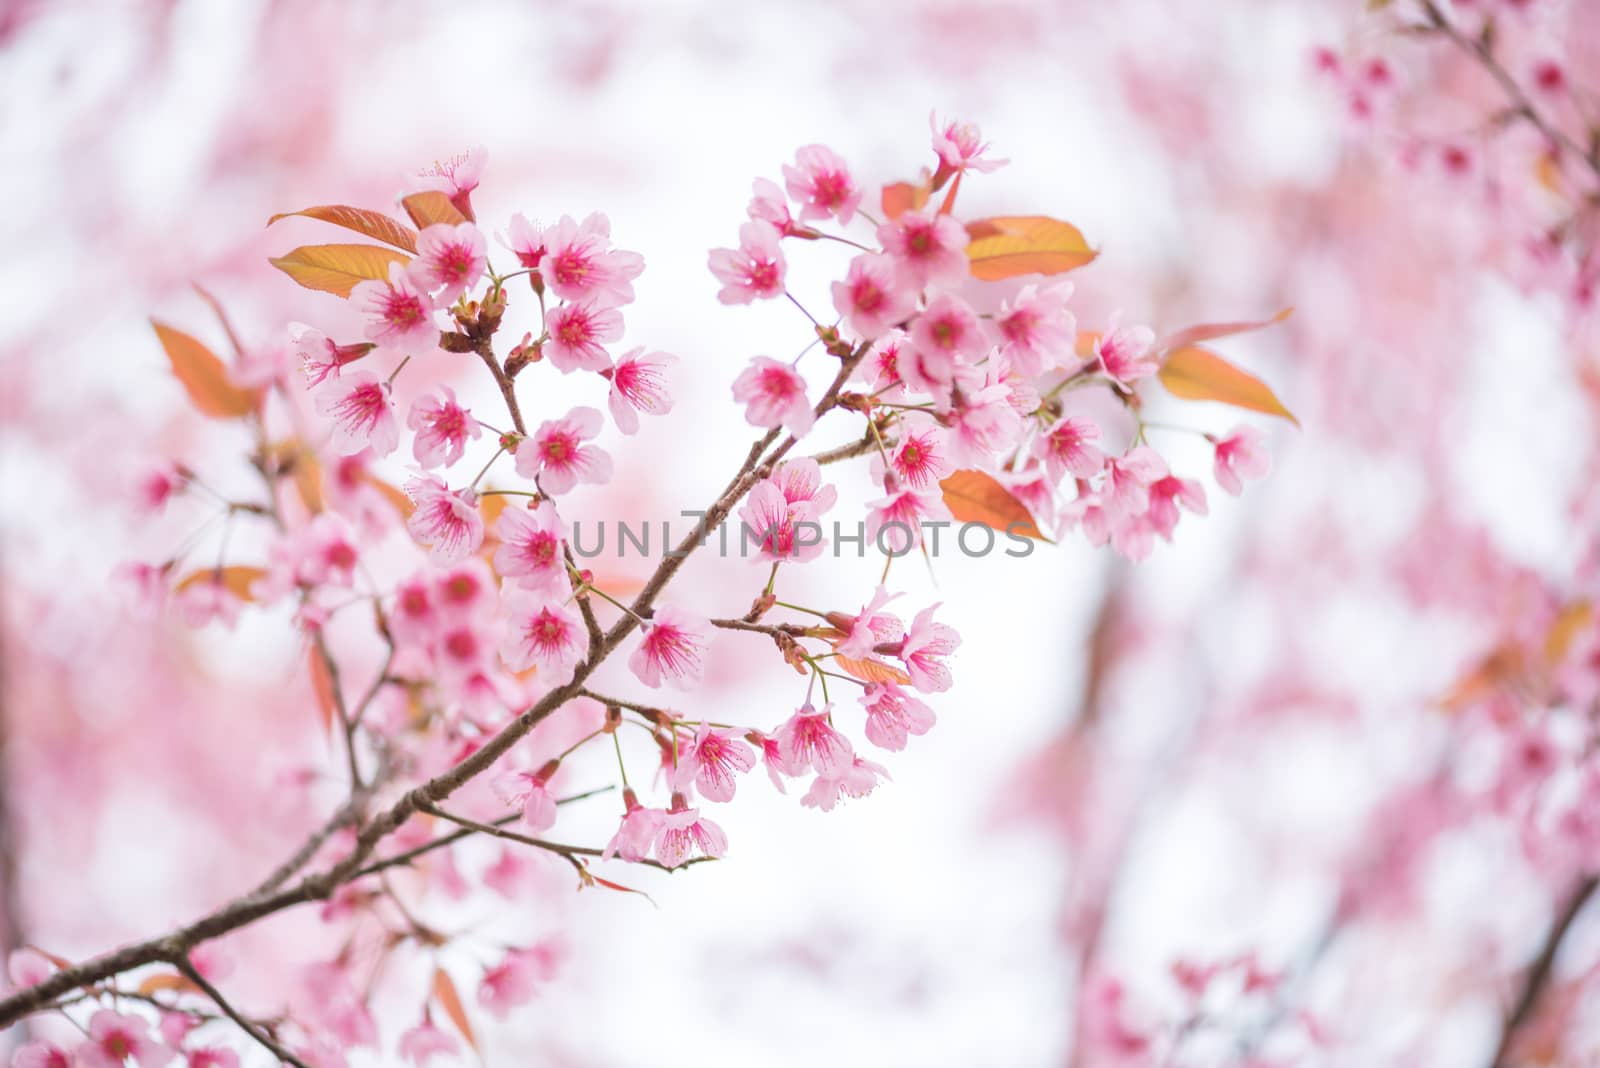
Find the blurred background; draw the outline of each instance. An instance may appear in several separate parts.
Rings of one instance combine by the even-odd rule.
[[[163,558],[204,519],[138,520],[130,486],[156,459],[179,456],[225,483],[231,439],[187,410],[147,322],[150,316],[223,344],[195,281],[217,295],[251,346],[281,340],[286,322],[337,323],[339,301],[295,287],[265,262],[296,244],[333,239],[301,219],[263,229],[270,214],[328,202],[386,208],[419,167],[483,144],[491,162],[474,206],[491,234],[516,210],[538,219],[606,211],[617,243],[646,257],[627,336],[682,358],[678,413],[616,442],[619,500],[668,514],[708,499],[748,433],[727,402],[728,384],[751,355],[799,351],[807,332],[790,307],[721,308],[705,252],[735,242],[753,176],[775,177],[800,145],[821,141],[843,154],[870,190],[928,164],[928,112],[974,122],[1010,166],[962,189],[965,214],[1047,213],[1076,223],[1103,255],[1074,277],[1079,321],[1093,327],[1116,311],[1159,330],[1296,309],[1286,324],[1217,347],[1273,385],[1303,426],[1269,425],[1275,471],[1133,566],[1072,536],[1025,559],[948,556],[900,573],[919,605],[941,599],[965,638],[936,729],[891,762],[892,784],[826,815],[752,783],[716,815],[734,844],[725,862],[638,881],[653,898],[572,890],[567,868],[539,866],[539,906],[512,915],[441,903],[438,922],[489,939],[462,967],[494,959],[496,940],[560,944],[560,976],[483,1039],[488,1064],[1037,1065],[1147,1063],[1105,1028],[1120,999],[1130,1030],[1171,1036],[1188,1010],[1172,966],[1255,957],[1286,991],[1214,1049],[1198,1033],[1180,1063],[1488,1064],[1514,976],[1537,952],[1571,875],[1524,813],[1452,802],[1498,783],[1499,736],[1440,706],[1489,649],[1538,630],[1590,583],[1594,317],[1578,272],[1533,263],[1521,240],[1540,210],[1513,197],[1526,148],[1476,129],[1494,87],[1421,43],[1399,39],[1357,0],[735,4],[12,1],[0,7],[1,290],[4,648],[0,904],[6,940],[75,958],[190,918],[258,879],[332,797],[299,786],[330,768],[288,612],[200,630],[136,613],[110,576],[123,560]],[[1575,79],[1599,67],[1600,19],[1580,1],[1504,5],[1515,56],[1559,55]],[[788,713],[793,679],[744,665],[725,636],[712,666],[715,698]],[[318,930],[294,917],[229,941],[243,996]],[[808,576],[807,599],[851,610],[879,568],[869,559]],[[791,286],[823,306],[843,258],[792,256]],[[1353,103],[1351,74],[1371,55],[1390,64],[1375,117]],[[1562,982],[1593,967],[1600,929],[1578,923],[1557,965]],[[573,809],[574,840],[609,836],[615,803]],[[1240,414],[1188,405],[1182,419],[1220,433]],[[1167,446],[1179,474],[1208,472],[1208,450]],[[1471,175],[1436,165],[1438,145],[1467,145]]]

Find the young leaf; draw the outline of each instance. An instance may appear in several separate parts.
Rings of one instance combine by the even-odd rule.
[[[409,519],[415,509],[415,505],[406,493],[382,479],[368,473],[364,475],[365,481],[379,491],[404,519]]]
[[[954,517],[961,522],[975,522],[1020,536],[1040,540],[1046,540],[1026,507],[1014,495],[991,476],[981,471],[968,469],[955,472],[940,483],[945,503]]]
[[[863,681],[880,683],[893,682],[903,685],[910,685],[912,680],[908,674],[893,665],[871,658],[859,659],[840,655],[833,658],[834,662],[845,672],[853,677]]]
[[[347,297],[355,286],[363,280],[387,280],[391,262],[407,263],[410,259],[400,252],[374,245],[354,244],[332,244],[299,247],[284,256],[270,259],[270,263],[283,271],[303,287]]]
[[[436,967],[433,983],[433,992],[434,998],[461,1034],[476,1052],[479,1048],[470,1021],[467,1016],[455,985],[449,974],[441,967]]]
[[[983,280],[993,281],[1033,273],[1051,275],[1066,272],[1091,262],[1098,254],[1088,246],[1081,232],[1071,224],[1045,216],[1022,216],[1018,217],[998,217],[974,221],[967,226],[970,240],[967,250],[972,275]]]
[[[201,993],[200,988],[185,976],[176,973],[160,972],[148,976],[142,980],[137,989],[140,995],[147,997],[161,991],[170,991],[180,993]]]
[[[881,206],[886,217],[891,220],[908,210],[917,210],[923,207],[930,197],[930,185],[928,181],[916,184],[901,181],[883,186],[881,197]]]
[[[402,204],[413,223],[420,229],[431,225],[443,223],[454,225],[468,221],[466,217],[452,205],[447,195],[436,191],[427,191],[407,196],[402,200]]]
[[[1236,367],[1215,353],[1197,346],[1189,346],[1171,352],[1159,372],[1160,381],[1171,394],[1183,399],[1213,401],[1284,418],[1299,426],[1297,419],[1260,380]]]
[[[416,232],[379,212],[342,205],[321,205],[293,212],[275,214],[266,221],[269,227],[276,221],[293,216],[301,216],[331,223],[362,234],[410,253],[416,253]]]
[[[337,698],[335,693],[333,677],[317,648],[314,646],[309,650],[308,661],[313,690],[318,707],[319,721],[324,731],[330,733],[337,717]]]
[[[201,342],[191,336],[152,319],[152,324],[167,356],[173,372],[185,389],[194,407],[203,414],[218,418],[235,418],[248,415],[256,409],[257,399],[255,392],[236,387],[228,378],[223,362]]]
[[[1200,342],[1255,331],[1281,322],[1290,316],[1294,310],[1286,307],[1268,320],[1229,322],[1196,325],[1177,332],[1162,341],[1161,348],[1171,351],[1184,348]]]
[[[208,567],[190,573],[176,583],[173,591],[180,592],[199,583],[219,583],[240,600],[248,602],[253,600],[251,586],[266,574],[263,568],[244,565],[231,565],[218,568]]]

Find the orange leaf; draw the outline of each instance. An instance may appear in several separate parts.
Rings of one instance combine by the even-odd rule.
[[[470,1021],[467,1016],[455,985],[449,974],[442,968],[436,968],[433,983],[433,995],[435,999],[469,1044],[475,1051],[479,1049]]]
[[[940,483],[945,503],[956,520],[964,522],[975,522],[1016,535],[1046,541],[1026,507],[1008,490],[990,475],[980,471],[968,469],[955,472]]]
[[[187,392],[193,406],[203,414],[218,418],[235,418],[248,415],[256,409],[257,399],[255,392],[238,388],[229,380],[223,362],[201,342],[191,336],[152,319],[152,324],[169,360],[173,372]]]
[[[881,197],[881,205],[886,218],[893,219],[909,210],[918,210],[926,204],[931,194],[930,182],[926,180],[916,185],[906,182],[891,183],[883,187]]]
[[[341,205],[320,205],[294,212],[274,214],[266,223],[269,227],[276,221],[293,216],[301,216],[331,223],[362,234],[411,253],[416,253],[416,232],[379,212]]]
[[[903,685],[910,685],[912,681],[909,675],[893,665],[871,658],[859,659],[840,655],[833,658],[835,663],[848,674],[863,681],[880,683],[893,682]]]
[[[1172,394],[1182,399],[1214,401],[1285,418],[1299,427],[1299,421],[1276,397],[1262,381],[1236,367],[1215,353],[1197,346],[1189,346],[1170,353],[1159,373],[1160,382]]]
[[[1586,599],[1580,599],[1563,607],[1546,637],[1544,652],[1548,664],[1554,665],[1562,661],[1570,650],[1575,639],[1594,619],[1593,605]]]
[[[283,271],[303,287],[348,297],[355,286],[362,281],[387,279],[391,262],[407,263],[410,259],[402,253],[375,245],[355,244],[331,244],[299,247],[284,256],[270,259],[270,263]]]
[[[655,906],[656,904],[649,894],[642,890],[632,888],[592,874],[585,868],[580,874],[580,887],[596,884],[615,891],[639,895]]]
[[[147,997],[159,991],[190,992],[198,993],[202,991],[188,978],[176,973],[156,973],[146,977],[136,989],[139,994]]]
[[[334,680],[318,649],[314,646],[310,649],[308,659],[313,690],[318,705],[319,719],[325,732],[330,732],[337,717],[337,699],[334,688]]]
[[[204,568],[188,574],[175,585],[174,590],[178,592],[203,582],[219,583],[242,601],[252,601],[251,586],[265,575],[264,569],[252,566],[232,565],[219,568]]]
[[[244,348],[227,315],[219,300],[207,290],[197,283],[191,284],[198,295],[206,302],[218,319],[229,341],[236,358],[244,358]]]
[[[1098,254],[1087,245],[1081,232],[1071,224],[1045,216],[1023,216],[1019,217],[998,217],[974,221],[967,226],[970,240],[967,249],[972,275],[983,280],[997,280],[1033,273],[1050,275],[1066,272],[1091,262]]]
[[[379,491],[404,519],[409,519],[415,509],[415,505],[406,493],[389,483],[371,474],[364,474],[365,481]]]
[[[441,223],[455,225],[469,220],[453,205],[443,192],[427,191],[403,197],[402,204],[414,224],[420,228]]]
[[[1293,307],[1284,309],[1269,319],[1260,321],[1247,321],[1201,324],[1181,330],[1163,340],[1160,347],[1167,350],[1176,350],[1201,342],[1254,331],[1282,322],[1292,314]]]

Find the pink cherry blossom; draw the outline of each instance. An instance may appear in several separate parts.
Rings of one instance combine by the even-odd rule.
[[[176,593],[173,604],[180,618],[187,627],[198,628],[217,621],[230,628],[236,623],[244,602],[229,588],[221,576],[209,576],[184,587]]]
[[[682,795],[675,795],[673,808],[665,814],[656,833],[654,849],[657,860],[666,868],[674,868],[682,864],[697,852],[708,858],[719,858],[725,855],[728,845],[726,834],[715,822],[700,815],[698,809],[684,807]]]
[[[1115,525],[1125,518],[1144,513],[1148,507],[1150,485],[1168,475],[1168,468],[1161,456],[1148,446],[1137,446],[1120,457],[1109,459],[1105,467],[1105,480],[1100,490],[1099,501],[1111,523]]]
[[[375,456],[387,456],[399,446],[399,427],[389,386],[370,370],[360,369],[324,382],[314,393],[314,405],[318,413],[333,421],[333,431],[329,444],[334,451],[344,455],[351,455],[370,448]]]
[[[565,417],[544,422],[531,437],[519,444],[515,452],[516,471],[525,477],[538,478],[540,487],[545,493],[554,495],[568,492],[579,484],[604,484],[612,477],[612,459],[603,449],[584,443],[600,434],[605,419],[597,409],[581,406],[572,409]]]
[[[623,793],[625,808],[618,830],[602,851],[602,860],[617,856],[631,863],[640,862],[647,857],[659,829],[667,814],[664,809],[648,808],[639,804],[635,792],[630,788],[625,788]]]
[[[918,491],[928,491],[955,470],[948,457],[943,433],[936,425],[907,423],[902,431],[900,439],[889,453],[889,467],[903,483]]]
[[[896,218],[880,225],[876,234],[884,250],[893,257],[910,287],[918,289],[931,285],[956,286],[969,276],[969,262],[965,250],[969,239],[965,227],[949,215],[940,215],[930,206],[918,211],[906,211]]]
[[[481,560],[468,558],[434,577],[432,596],[442,618],[455,621],[487,620],[495,614],[497,599],[493,575]]]
[[[511,671],[522,671],[536,664],[541,678],[552,685],[558,685],[570,679],[573,669],[587,651],[587,633],[581,617],[575,609],[530,590],[514,589],[506,594],[503,605],[505,625],[502,655]]]
[[[941,295],[933,300],[916,319],[911,332],[912,342],[920,351],[937,354],[953,363],[973,363],[980,359],[988,347],[981,324],[973,310],[963,301],[949,295]]]
[[[1105,466],[1107,458],[1103,451],[1091,443],[1100,437],[1100,427],[1087,418],[1068,416],[1063,418],[1034,441],[1033,454],[1043,462],[1050,479],[1057,482],[1069,475],[1075,478],[1087,479],[1096,476]]]
[[[785,236],[790,236],[801,232],[803,228],[798,225],[791,216],[784,190],[769,179],[757,177],[753,182],[753,195],[747,207],[749,219],[762,221],[774,226]]]
[[[703,723],[696,732],[693,739],[678,755],[678,763],[671,780],[673,790],[684,791],[692,784],[706,800],[721,802],[731,801],[736,791],[735,774],[747,772],[755,765],[755,753],[735,730],[714,728]]]
[[[555,947],[541,944],[525,949],[510,949],[499,964],[487,970],[482,977],[478,990],[478,1002],[497,1018],[504,1018],[507,1013],[530,1000],[535,994],[537,984],[554,979],[559,963],[559,952]]]
[[[1001,337],[1000,352],[1013,368],[1024,376],[1033,377],[1062,364],[1073,355],[1077,330],[1075,316],[1065,307],[1074,287],[1069,281],[1043,287],[1027,285],[1012,299],[1004,303],[996,317],[996,328]]]
[[[745,419],[753,425],[770,429],[784,426],[796,437],[804,435],[815,422],[815,414],[806,394],[805,380],[790,367],[768,357],[757,356],[733,384],[733,399],[746,405]]]
[[[881,779],[888,779],[887,769],[876,763],[852,754],[848,761],[828,773],[819,774],[801,799],[802,806],[818,808],[824,811],[831,811],[842,797],[861,798],[868,796]]]
[[[459,1044],[455,1037],[432,1023],[431,1019],[425,1019],[400,1035],[398,1050],[401,1057],[420,1068],[424,1066],[433,1058],[440,1055],[452,1056],[458,1053]]]
[[[47,957],[35,948],[25,946],[10,952],[7,957],[7,975],[14,987],[19,989],[31,986],[43,981],[57,970],[57,966]]]
[[[640,642],[629,658],[628,665],[636,677],[647,686],[654,688],[664,684],[680,689],[690,689],[703,677],[705,656],[709,647],[711,626],[707,620],[670,606],[656,608],[653,618],[642,623]]]
[[[494,791],[505,805],[521,809],[521,822],[536,835],[552,828],[557,821],[558,811],[556,800],[548,788],[548,782],[556,770],[556,762],[552,762],[536,772],[522,771],[509,771],[492,780]]]
[[[147,469],[134,480],[132,494],[135,505],[145,513],[159,512],[173,496],[181,492],[187,483],[187,477],[179,467],[169,461],[164,461]]]
[[[821,527],[811,509],[804,505],[792,506],[772,478],[757,484],[750,492],[738,513],[741,521],[741,546],[756,546],[757,552],[753,559],[766,562],[786,561],[800,563],[816,559],[824,551],[825,539]]]
[[[407,419],[407,426],[416,432],[413,444],[414,457],[423,467],[450,466],[462,457],[468,440],[476,440],[483,432],[469,411],[457,403],[453,389],[441,384],[414,401]]]
[[[784,777],[791,774],[783,758],[781,748],[775,737],[756,730],[752,730],[746,733],[746,739],[759,749],[762,762],[774,787],[782,794],[787,794]]]
[[[769,478],[778,488],[786,501],[792,505],[808,504],[813,515],[822,515],[832,508],[838,498],[835,486],[823,483],[821,466],[815,459],[803,458],[783,462]]]
[[[454,207],[470,220],[475,218],[470,201],[471,193],[479,186],[488,158],[487,148],[480,145],[466,153],[436,162],[429,168],[421,172],[413,188],[418,191],[436,191],[446,195]]]
[[[740,227],[740,247],[736,249],[718,248],[710,252],[708,262],[711,272],[723,285],[717,297],[724,304],[747,304],[758,299],[771,299],[783,296],[786,267],[786,262],[780,247],[780,233],[773,225],[753,219]]]
[[[570,216],[562,216],[558,222],[544,231],[541,239],[545,249],[539,269],[547,285],[556,296],[568,301],[587,301],[601,307],[617,307],[634,301],[632,281],[642,273],[645,261],[638,253],[610,249],[610,222],[603,213],[591,213],[580,224]]]
[[[568,585],[562,549],[565,528],[552,501],[545,499],[532,510],[509,506],[501,512],[496,522],[495,530],[499,543],[494,552],[494,567],[499,574],[521,586],[554,595]]]
[[[673,401],[667,389],[665,370],[677,364],[677,357],[663,352],[646,353],[642,347],[631,350],[618,359],[614,367],[600,373],[609,379],[608,407],[619,430],[628,435],[635,434],[640,427],[638,414],[663,415],[671,411]]]
[[[882,254],[864,254],[854,258],[849,265],[845,279],[832,284],[833,303],[849,330],[859,339],[872,340],[895,328],[916,310],[916,293],[903,284],[899,267],[893,258]]]
[[[893,329],[881,336],[872,346],[859,372],[879,397],[891,401],[900,399],[906,390],[897,366],[901,351],[910,349],[909,336],[903,330]]]
[[[153,1039],[148,1032],[148,1023],[144,1018],[130,1014],[122,1014],[110,1009],[103,1009],[94,1013],[88,1023],[88,1041],[76,1051],[77,1062],[85,1068],[121,1068],[130,1057],[141,1068],[161,1068],[176,1057],[176,1052]]]
[[[1169,542],[1179,519],[1179,504],[1195,515],[1207,515],[1208,509],[1204,489],[1200,482],[1169,475],[1150,484],[1149,508],[1147,516],[1154,531]]]
[[[516,256],[521,268],[534,269],[539,267],[547,250],[543,230],[520,213],[515,213],[511,217],[506,235],[501,236],[497,239]]]
[[[1142,378],[1155,374],[1161,366],[1154,353],[1156,334],[1147,326],[1119,326],[1110,330],[1097,340],[1094,347],[1095,355],[1106,374],[1125,387]]]
[[[950,121],[940,126],[935,112],[930,112],[929,120],[932,133],[932,147],[940,159],[940,174],[958,173],[968,170],[985,173],[995,171],[1010,161],[1004,159],[982,159],[989,145],[981,140],[979,128],[974,124]]]
[[[854,752],[847,738],[830,724],[831,705],[819,711],[808,704],[799,709],[777,731],[776,736],[785,771],[794,776],[809,768],[824,775],[847,766]]]
[[[958,466],[970,466],[986,462],[997,452],[1013,443],[1021,436],[1022,419],[1010,402],[1010,390],[1005,384],[995,383],[965,394],[952,413],[946,441],[951,461]]]
[[[800,220],[805,221],[835,217],[840,224],[848,225],[862,200],[862,194],[843,159],[825,146],[814,144],[803,147],[797,151],[795,164],[783,166],[783,172],[789,196],[801,205]]]
[[[881,610],[887,603],[901,595],[891,593],[881,585],[876,588],[873,596],[855,617],[840,621],[840,628],[847,634],[835,644],[835,651],[840,655],[855,658],[868,657],[877,644],[898,641],[903,635],[903,625],[899,617]]]
[[[923,735],[935,724],[935,714],[931,708],[893,682],[869,683],[861,698],[867,714],[864,733],[869,741],[881,748],[897,751],[905,748],[909,735]]]
[[[903,487],[870,502],[864,531],[869,543],[890,556],[904,555],[923,543],[923,525],[928,522],[952,519],[938,487],[926,490]]]
[[[309,387],[319,386],[329,375],[338,376],[343,367],[370,354],[377,346],[371,342],[338,345],[321,332],[305,324],[291,323],[289,329],[291,351],[298,360]]]
[[[73,1068],[73,1059],[65,1050],[44,1041],[30,1041],[18,1047],[11,1061],[12,1068]],[[117,1061],[119,1068],[123,1062]]]
[[[430,546],[430,558],[435,564],[446,565],[462,560],[481,546],[484,534],[483,519],[477,505],[477,497],[469,490],[451,491],[445,482],[433,475],[408,481],[404,487],[415,508],[406,522],[407,529],[418,542]]]
[[[903,643],[897,654],[911,677],[913,686],[921,693],[942,692],[948,690],[952,684],[951,674],[943,659],[951,655],[962,641],[955,629],[945,624],[934,622],[932,618],[939,605],[935,604],[921,611],[914,617]]]
[[[237,1051],[224,1047],[213,1046],[192,1048],[186,1052],[187,1068],[240,1068],[240,1059]]]
[[[615,308],[593,303],[568,303],[548,309],[544,322],[549,337],[542,350],[558,370],[568,373],[579,369],[604,372],[611,369],[612,363],[604,345],[619,340],[623,334],[623,317]]]
[[[1223,438],[1212,440],[1214,451],[1214,476],[1220,487],[1235,497],[1243,492],[1243,479],[1257,479],[1265,477],[1271,469],[1271,458],[1264,446],[1265,434],[1256,427],[1240,426]]]
[[[369,280],[358,283],[348,296],[351,306],[361,310],[367,317],[366,338],[385,347],[407,349],[430,349],[436,346],[440,334],[431,317],[435,306],[427,293],[420,290],[398,261],[389,265],[388,281]]]
[[[417,253],[408,266],[410,277],[424,290],[437,293],[437,300],[445,305],[453,301],[482,277],[487,264],[486,242],[481,232],[470,221],[453,225],[442,223],[431,225],[421,230],[417,238]]]

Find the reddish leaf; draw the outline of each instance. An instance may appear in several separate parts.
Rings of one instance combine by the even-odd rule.
[[[944,500],[955,519],[964,522],[974,522],[1023,537],[1046,540],[1026,507],[1014,495],[991,476],[981,471],[968,469],[957,471],[940,482]]]
[[[432,225],[442,223],[455,225],[469,220],[452,204],[446,194],[434,190],[410,195],[402,199],[402,204],[414,224],[420,229]]]
[[[1547,664],[1552,666],[1562,661],[1570,650],[1574,641],[1588,626],[1594,618],[1594,607],[1588,599],[1579,599],[1564,606],[1546,636],[1544,651]]]
[[[136,989],[139,994],[147,997],[159,991],[202,993],[201,989],[185,976],[175,973],[162,972],[147,976]]]
[[[219,300],[207,290],[195,282],[193,287],[197,294],[206,302],[218,319],[229,341],[236,358],[242,358],[244,354],[244,348],[226,313]]]
[[[1298,426],[1298,420],[1278,399],[1265,383],[1236,367],[1215,353],[1197,346],[1189,346],[1170,353],[1158,374],[1162,384],[1173,395],[1184,399],[1213,401],[1284,418]]]
[[[270,263],[286,273],[299,284],[306,288],[347,297],[356,285],[364,280],[387,280],[391,263],[408,263],[410,258],[400,252],[374,245],[356,244],[330,244],[298,247],[284,256],[271,259]]]
[[[910,685],[912,681],[910,676],[902,670],[888,663],[870,658],[859,659],[840,655],[833,658],[834,662],[846,673],[863,681],[880,683],[893,682],[902,685]]]
[[[203,414],[218,418],[235,418],[248,415],[256,409],[257,399],[255,392],[236,387],[229,379],[222,361],[201,342],[191,336],[152,319],[152,324],[167,356],[173,372],[185,389],[194,407]]]
[[[310,650],[308,659],[312,685],[318,708],[320,722],[325,732],[331,732],[333,725],[337,718],[338,705],[334,687],[334,681],[328,667],[317,648],[313,646]]]
[[[247,602],[253,600],[251,586],[265,575],[264,568],[241,565],[232,565],[219,568],[206,568],[190,573],[175,584],[174,589],[176,593],[200,583],[220,583],[239,599]]]
[[[416,253],[416,232],[379,212],[341,205],[321,205],[294,212],[274,214],[266,223],[269,227],[278,220],[294,216],[301,216],[331,223],[362,234],[411,253]]]
[[[657,905],[649,894],[644,891],[626,886],[595,875],[585,868],[580,872],[582,885],[598,885],[615,891],[639,895],[652,904]]]
[[[983,280],[998,280],[1033,273],[1050,275],[1066,272],[1091,262],[1098,254],[1087,245],[1081,232],[1071,224],[1045,216],[983,218],[968,224],[969,242],[967,249],[972,275]]]
[[[1177,332],[1164,340],[1161,347],[1167,350],[1176,350],[1204,341],[1255,331],[1281,322],[1293,313],[1293,307],[1282,310],[1270,319],[1259,321],[1243,321],[1196,325]]]
[[[930,183],[926,180],[919,184],[904,182],[891,183],[883,187],[881,197],[881,206],[886,217],[892,220],[908,210],[918,210],[926,204],[931,194]]]
[[[433,983],[433,997],[469,1044],[476,1052],[479,1048],[470,1021],[466,1014],[455,984],[448,973],[442,968],[436,968]]]

